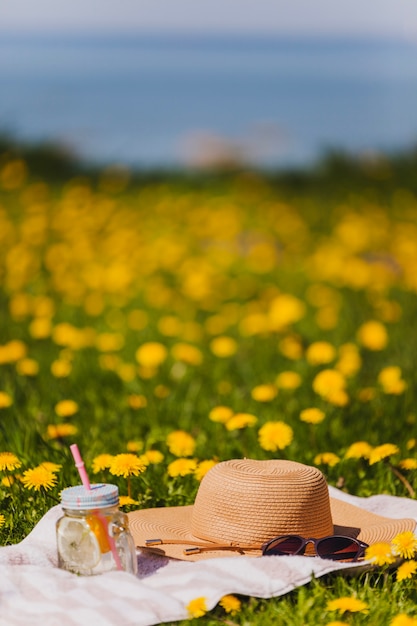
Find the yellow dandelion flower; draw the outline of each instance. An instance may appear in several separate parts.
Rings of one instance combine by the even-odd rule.
[[[384,350],[388,342],[388,334],[385,326],[380,322],[376,320],[370,320],[360,326],[357,333],[357,339],[361,345],[369,350],[374,351]]]
[[[47,461],[44,461],[38,465],[41,466],[54,473],[55,473],[61,470],[62,469],[62,465],[53,462]]]
[[[417,626],[417,619],[409,616],[405,613],[401,613],[394,617],[389,624],[389,626]]]
[[[130,394],[127,399],[127,400],[129,407],[135,410],[139,409],[144,408],[147,406],[147,399],[144,395],[140,394]]]
[[[332,467],[336,465],[340,462],[340,458],[335,454],[331,452],[325,452],[319,454],[315,456],[314,461],[315,464],[320,465],[327,465],[330,467]]]
[[[384,387],[388,387],[402,378],[402,372],[400,366],[388,366],[381,369],[379,373],[377,379],[380,384]]]
[[[168,315],[160,318],[157,325],[159,332],[163,335],[173,337],[177,336],[181,333],[183,325],[181,321],[178,317]]]
[[[319,308],[316,314],[315,319],[318,326],[323,329],[330,329],[335,328],[338,322],[339,316],[339,311],[338,307],[333,305],[323,306]]]
[[[197,462],[193,459],[183,458],[179,458],[169,463],[167,468],[167,472],[170,477],[186,476],[195,472],[197,467]]]
[[[394,395],[401,395],[406,390],[408,386],[406,382],[404,380],[400,379],[394,383],[389,386],[384,387],[383,391],[387,394]]]
[[[297,336],[289,335],[282,338],[279,343],[278,346],[279,351],[287,358],[294,361],[298,360],[302,357],[303,353],[303,349],[301,341]]]
[[[322,422],[325,418],[325,413],[321,410],[314,407],[304,409],[300,413],[300,420],[307,423],[314,424],[318,424]]]
[[[141,455],[140,457],[146,465],[153,464],[159,464],[163,461],[164,457],[164,455],[158,450],[150,449]]]
[[[144,329],[148,323],[148,314],[144,311],[136,309],[130,311],[127,318],[127,321],[129,328],[139,331]]]
[[[251,313],[243,317],[239,324],[239,331],[242,336],[251,336],[260,334],[264,333],[268,331],[268,319],[266,315],[258,312],[259,313]]]
[[[269,421],[262,426],[258,432],[258,438],[260,446],[265,450],[274,452],[278,450],[282,450],[288,446],[293,441],[293,430],[289,425],[282,421]]]
[[[5,523],[5,516],[2,514],[0,514],[0,529]]]
[[[220,405],[213,408],[209,413],[209,419],[214,422],[225,423],[233,416],[234,412],[230,407]]]
[[[237,341],[231,337],[223,335],[215,338],[211,341],[209,346],[212,353],[219,358],[227,358],[234,355],[237,351],[238,347]]]
[[[206,474],[213,466],[217,464],[217,461],[213,459],[209,459],[211,460],[204,460],[198,463],[198,464],[194,472],[195,478],[199,481],[203,480],[202,479]]]
[[[329,393],[329,394],[325,399],[330,403],[336,406],[341,407],[342,407],[347,405],[349,401],[349,397],[345,390],[338,390],[333,393]]]
[[[2,486],[7,487],[11,487],[12,484],[14,484],[15,480],[14,476],[8,475],[3,477],[2,476],[1,482],[0,480]]]
[[[16,455],[10,452],[0,452],[0,471],[12,471],[21,467],[22,463],[21,462]]]
[[[52,325],[50,317],[35,317],[29,325],[29,332],[31,336],[35,339],[44,339],[50,336],[52,332]]]
[[[37,361],[29,358],[26,358],[21,360],[16,363],[16,370],[19,375],[26,376],[36,376],[39,372],[39,365]]]
[[[137,349],[135,355],[137,362],[144,367],[152,370],[160,366],[166,359],[168,355],[168,351],[164,344],[157,342],[146,342]]]
[[[6,408],[10,407],[13,403],[12,397],[7,393],[3,391],[0,391],[0,409],[2,408]]]
[[[348,612],[352,613],[356,612],[367,613],[368,611],[368,604],[355,597],[348,596],[346,597],[342,597],[332,600],[327,603],[327,610],[332,611],[338,611],[342,613]]]
[[[325,626],[349,626],[348,622],[343,622],[339,620],[335,620],[337,621],[332,621],[327,623]]]
[[[417,469],[417,459],[415,458],[405,458],[407,459],[402,459],[399,463],[399,467],[405,470],[413,470]]]
[[[365,551],[365,559],[369,560],[373,563],[378,566],[382,566],[392,564],[395,560],[395,555],[392,553],[391,544],[387,542],[379,542],[369,546]]]
[[[327,364],[331,362],[335,359],[336,355],[336,350],[334,346],[328,342],[324,341],[313,342],[306,350],[305,355],[306,360],[312,365],[316,365]]]
[[[374,447],[372,450],[369,457],[369,464],[372,465],[391,456],[399,453],[399,447],[393,444],[387,443]]]
[[[413,577],[417,570],[417,561],[413,560],[408,560],[401,564],[398,568],[396,573],[396,577],[397,581],[401,581]]]
[[[28,294],[18,292],[13,295],[10,300],[9,305],[9,309],[11,314],[14,319],[21,319],[26,317],[30,314],[31,310],[31,299]]]
[[[402,378],[402,374],[401,369],[397,366],[389,366],[382,369],[379,373],[377,378],[378,382],[381,386],[384,393],[389,394],[395,395],[399,395],[404,392],[407,387],[406,382]]]
[[[105,333],[98,334],[95,339],[95,345],[98,351],[103,352],[113,352],[121,350],[124,346],[125,340],[123,334],[118,333],[103,332]]]
[[[227,421],[225,425],[226,429],[230,431],[243,429],[255,425],[257,421],[257,417],[252,414],[248,413],[236,413]]]
[[[362,360],[358,349],[356,345],[351,343],[347,343],[340,346],[339,351],[339,358],[335,365],[335,369],[341,372],[344,376],[349,377],[356,373],[360,368],[362,364]]]
[[[207,606],[206,597],[199,597],[190,601],[188,605],[187,604],[187,609],[188,613],[191,618],[196,618],[201,617],[206,614],[208,610]]]
[[[253,399],[259,402],[268,402],[273,400],[278,394],[278,390],[276,386],[272,384],[262,384],[254,387],[251,392],[251,395]]]
[[[58,416],[63,417],[70,417],[77,413],[79,409],[77,402],[67,399],[68,400],[63,400],[59,402],[55,405],[55,411]]]
[[[195,439],[188,433],[182,430],[178,430],[170,433],[167,437],[166,442],[169,450],[174,456],[181,457],[185,456],[190,456],[194,453],[196,445]]]
[[[58,324],[53,328],[52,335],[52,339],[57,345],[64,346],[77,350],[94,344],[95,336],[95,331],[91,329],[79,329],[68,323],[63,322],[63,323]]]
[[[409,559],[413,558],[417,552],[417,536],[411,531],[405,531],[398,534],[394,537],[392,541],[392,545],[393,553],[402,557],[402,558]]]
[[[137,453],[143,449],[144,445],[143,441],[137,440],[131,440],[127,442],[126,447],[129,453],[130,452]]]
[[[220,601],[219,600],[219,605],[224,609],[227,614],[233,615],[237,614],[241,608],[241,601],[235,596],[230,594],[222,597]]]
[[[279,389],[283,389],[290,390],[298,388],[301,384],[302,380],[301,376],[297,372],[291,371],[284,371],[276,376],[275,383]]]
[[[407,441],[406,446],[407,450],[411,450],[415,448],[417,443],[417,439],[416,438],[412,438]],[[414,416],[412,416],[413,418],[414,420]]]
[[[113,457],[109,469],[110,473],[117,476],[122,476],[126,478],[130,476],[137,476],[146,470],[146,466],[143,462],[137,455],[130,453],[121,453]]]
[[[14,363],[22,359],[26,356],[27,351],[27,347],[22,341],[18,340],[10,340],[7,344],[0,346],[0,363]]]
[[[21,481],[26,488],[31,490],[40,491],[42,488],[46,490],[50,489],[57,484],[57,478],[55,473],[46,468],[41,465],[37,467],[24,471]]]
[[[72,364],[69,360],[65,359],[58,359],[53,361],[51,365],[50,370],[52,374],[55,378],[64,378],[68,377],[71,373],[72,369]]]
[[[121,507],[131,505],[139,505],[139,501],[135,500],[129,496],[125,496],[121,495],[120,497],[119,495],[119,506]]]
[[[189,365],[200,365],[203,361],[203,355],[200,349],[190,344],[180,342],[174,345],[171,350],[172,355],[175,360],[185,363]]]
[[[62,424],[52,424],[47,426],[47,438],[52,439],[61,439],[67,437],[72,436],[78,433],[78,427],[72,424],[64,423]]]
[[[98,473],[106,469],[109,469],[112,463],[114,457],[110,454],[100,454],[93,459],[92,464],[93,473]]]
[[[284,293],[278,295],[271,301],[268,315],[270,330],[279,331],[298,321],[304,317],[306,309],[304,303],[293,295]]]
[[[337,396],[340,392],[344,392],[346,385],[346,380],[342,373],[332,369],[324,369],[315,376],[313,380],[313,390],[320,396],[328,400]]]
[[[345,454],[345,458],[348,459],[352,458],[357,459],[361,458],[368,459],[371,453],[372,449],[371,445],[365,441],[359,441],[350,445]]]
[[[116,369],[117,374],[122,381],[126,382],[130,382],[134,380],[136,376],[136,365],[129,363],[120,363]]]

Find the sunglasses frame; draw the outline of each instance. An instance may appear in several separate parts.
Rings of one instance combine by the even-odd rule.
[[[355,562],[362,557],[363,557],[366,549],[369,545],[355,538],[342,535],[331,535],[320,538],[305,538],[299,535],[288,534],[275,537],[262,544],[261,548],[262,550],[262,555],[269,556],[277,555],[282,556],[288,555],[289,556],[304,555],[305,549],[308,544],[313,544],[315,552],[315,556],[336,561],[344,561]],[[318,553],[318,547],[320,543],[330,539],[348,539],[357,546],[358,550],[354,558],[344,559],[337,559],[327,556],[323,556]],[[297,551],[289,553],[284,551],[280,554],[267,552],[269,546],[274,542],[281,539],[292,539],[290,538],[301,540],[301,544]]]

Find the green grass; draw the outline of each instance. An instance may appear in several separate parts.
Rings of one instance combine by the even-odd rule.
[[[187,457],[197,461],[250,457],[255,459],[286,458],[321,467],[329,483],[361,497],[384,493],[413,498],[417,485],[416,470],[403,468],[404,460],[416,464],[416,372],[417,336],[414,330],[417,308],[417,207],[414,154],[368,163],[334,155],[311,172],[184,174],[132,175],[129,182],[123,172],[84,172],[70,162],[73,179],[49,178],[35,167],[34,155],[8,148],[0,162],[0,452],[14,453],[22,466],[0,473],[0,542],[4,545],[19,542],[58,499],[61,488],[80,482],[68,446],[77,442],[92,480],[117,483],[123,496],[130,490],[135,503],[124,508],[192,504],[199,482],[193,474],[172,477],[169,465],[177,458],[167,444],[167,436],[178,429],[189,433],[196,447]],[[415,579],[398,582],[394,572],[351,577],[328,576],[279,599],[242,598],[242,611],[230,617],[218,606],[199,623],[311,625],[341,619],[350,624],[387,624],[398,614],[416,615]],[[157,449],[164,459],[128,481],[105,469],[94,475],[92,462],[100,454],[118,455],[130,449],[139,455]],[[320,395],[313,387],[318,372],[339,367],[344,345],[350,345],[358,362],[346,376],[345,400]],[[257,433],[264,423],[280,420],[292,427],[293,440],[284,450],[262,448]],[[220,405],[257,417],[255,426],[233,430],[208,418],[211,410]],[[293,371],[301,377],[298,389],[282,389],[269,401],[254,400],[252,392],[258,385],[275,384],[279,373]],[[55,486],[32,490],[21,481],[24,472],[45,462],[54,462]],[[368,603],[369,613],[341,617],[326,610],[328,600],[354,595]],[[397,446],[397,452],[375,460],[345,457],[350,445],[363,440],[376,452],[383,443]],[[166,347],[166,358],[154,369],[139,363],[138,348],[149,341]],[[313,362],[308,349],[318,341],[335,351],[329,362]],[[386,341],[371,347],[372,331],[361,335],[360,328],[373,319],[386,334]],[[326,413],[323,422],[314,426],[300,421],[301,410],[314,406]],[[213,349],[212,339],[225,336],[235,341],[235,350],[226,358]],[[302,313],[294,317],[285,302],[273,313],[281,294],[295,296]],[[60,415],[55,406],[62,400],[74,400],[78,408],[72,416]],[[72,436],[50,437],[50,426],[73,425],[76,431]],[[389,367],[398,367],[394,388],[381,382],[380,372]],[[176,353],[179,343],[198,350],[180,358]],[[296,338],[298,354],[290,354],[282,344]],[[338,456],[333,466],[317,457],[325,452]],[[277,323],[283,309],[287,323]]]
[[[391,576],[377,577],[373,578],[365,575],[356,579],[348,579],[338,576],[329,576],[313,581],[308,585],[301,587],[289,594],[280,598],[266,600],[254,598],[239,597],[242,603],[241,610],[234,615],[227,615],[220,606],[204,617],[175,622],[180,625],[204,623],[208,626],[224,623],[230,626],[237,624],[241,626],[256,624],[275,624],[279,626],[303,626],[307,624],[329,624],[333,621],[339,620],[343,623],[355,626],[367,624],[387,624],[399,614],[415,615],[415,608],[407,600],[407,595],[411,592],[410,584],[405,587],[395,583]],[[327,609],[327,603],[335,598],[353,596],[365,602],[369,609],[365,612],[340,615]]]

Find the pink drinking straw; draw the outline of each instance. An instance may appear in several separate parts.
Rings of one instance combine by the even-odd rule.
[[[86,471],[85,466],[78,448],[78,444],[72,444],[70,447],[75,463],[80,475],[81,480],[83,485],[86,490],[91,491],[91,487],[89,479]]]
[[[86,490],[91,491],[91,485],[77,444],[72,444],[70,448],[83,485]],[[106,533],[115,563],[118,570],[122,570],[123,569],[114,539],[108,532],[108,525],[104,516],[96,511],[96,515],[101,524],[103,529]]]

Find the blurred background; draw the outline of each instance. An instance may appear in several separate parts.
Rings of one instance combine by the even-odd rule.
[[[308,165],[330,150],[342,150],[356,155],[407,150],[417,145],[417,3],[413,0],[314,0],[175,0],[74,0],[70,3],[57,3],[52,0],[15,0],[0,4],[0,132],[25,142],[53,142],[79,157],[101,165],[118,163],[144,169],[237,164],[271,168]]]

